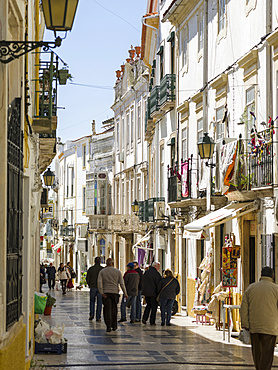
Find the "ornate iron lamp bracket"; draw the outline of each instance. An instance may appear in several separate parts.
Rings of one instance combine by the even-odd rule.
[[[38,42],[30,41],[8,41],[0,40],[0,62],[6,64],[16,59],[25,54],[40,47],[45,51],[47,51],[51,48],[55,48],[60,46],[62,41],[61,37],[58,37],[52,42],[36,41]]]

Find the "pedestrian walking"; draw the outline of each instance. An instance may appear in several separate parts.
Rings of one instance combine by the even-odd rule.
[[[70,277],[70,274],[68,268],[62,263],[61,263],[59,268],[58,269],[58,273],[62,288],[62,293],[65,294],[66,294],[66,292],[67,282]]]
[[[143,273],[140,267],[139,266],[137,261],[135,261],[133,262],[134,266],[134,270],[139,274],[140,278],[138,289],[138,294],[136,298],[136,313],[135,322],[139,322],[141,321],[142,313],[142,279]]]
[[[272,366],[276,337],[278,334],[278,287],[274,282],[274,272],[272,268],[268,266],[262,268],[260,281],[249,285],[244,293],[240,310],[241,320],[241,326],[250,332],[253,359],[256,369],[257,370],[270,370]]]
[[[145,295],[146,305],[141,323],[146,324],[150,315],[150,325],[155,325],[156,318],[156,314],[158,305],[156,298],[158,294],[158,284],[161,280],[161,276],[159,272],[160,264],[159,262],[153,262],[151,266],[145,272],[142,277],[142,295]]]
[[[42,288],[43,284],[47,283],[46,282],[45,275],[45,269],[43,265],[44,264],[40,265],[40,291],[42,294]]]
[[[73,277],[74,270],[73,269],[71,265],[70,266],[70,262],[68,262],[66,266],[67,266],[68,271],[70,275],[70,277],[67,282],[67,290],[70,291],[71,291],[71,290],[74,286],[72,281]]]
[[[166,325],[171,326],[170,322],[171,318],[173,304],[177,295],[179,294],[180,290],[180,285],[178,281],[174,276],[172,270],[168,269],[164,271],[164,276],[161,280],[158,285],[158,300],[160,304],[161,318],[161,326],[165,326],[165,318],[166,320]],[[167,313],[167,318],[165,317]]]
[[[48,278],[48,282],[49,290],[54,289],[55,285],[56,269],[51,262],[49,266],[47,269]]]
[[[114,332],[117,328],[117,305],[119,301],[119,284],[121,288],[125,297],[127,298],[127,293],[122,274],[118,269],[114,268],[114,262],[112,258],[108,258],[106,262],[106,267],[99,272],[98,281],[98,289],[102,296],[104,320],[106,325],[106,332],[111,332],[112,329]]]
[[[104,268],[100,265],[101,259],[100,257],[96,257],[94,261],[95,263],[94,265],[90,267],[88,271],[87,270],[86,280],[90,289],[90,307],[89,320],[93,320],[95,315],[95,301],[97,301],[96,316],[96,321],[98,322],[102,321],[101,320],[102,297],[98,289],[97,283],[99,272]]]
[[[134,323],[135,322],[136,312],[136,298],[138,294],[138,288],[140,280],[140,276],[134,269],[134,265],[131,261],[127,266],[127,271],[125,272],[124,277],[123,277],[127,292],[127,298],[123,297],[122,296],[121,307],[121,318],[118,323],[127,321],[126,314],[126,308],[129,303],[131,307],[130,316],[130,323]]]

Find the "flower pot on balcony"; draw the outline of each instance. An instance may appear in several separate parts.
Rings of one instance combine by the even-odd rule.
[[[130,48],[129,53],[131,60],[133,60],[135,55],[135,51],[131,45],[131,50]]]
[[[140,46],[136,46],[135,48],[136,54],[136,58],[139,59],[140,59],[141,47]]]
[[[58,76],[59,84],[62,85],[66,85],[68,77],[69,77],[68,69],[62,69],[58,71]]]

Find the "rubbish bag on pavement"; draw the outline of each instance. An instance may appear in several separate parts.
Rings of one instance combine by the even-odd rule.
[[[34,310],[35,314],[43,314],[45,309],[47,298],[45,295],[37,294],[39,293],[35,292],[34,299],[35,300],[34,304],[35,308]]]

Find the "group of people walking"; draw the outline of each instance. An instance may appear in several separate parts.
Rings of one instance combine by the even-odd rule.
[[[96,256],[94,265],[90,267],[87,273],[86,279],[90,289],[90,309],[89,320],[93,320],[95,316],[95,301],[97,301],[96,318],[97,322],[101,320],[101,308],[103,303],[103,314],[107,332],[116,331],[118,323],[127,322],[126,308],[130,305],[130,323],[141,322],[146,324],[150,316],[150,325],[155,325],[157,309],[160,303],[161,317],[161,326],[170,325],[173,302],[180,291],[180,286],[178,281],[173,275],[171,270],[165,270],[163,278],[159,272],[160,266],[160,262],[155,262],[143,273],[139,266],[137,261],[127,263],[127,270],[123,277],[121,271],[115,268],[113,259],[108,258],[104,269],[100,264],[100,258]],[[120,287],[123,293],[121,304],[121,316],[119,321],[117,321],[117,307],[119,300],[119,291]],[[142,295],[145,298],[146,305],[142,319]]]
[[[55,266],[51,263],[50,262],[49,266],[41,264],[40,268],[40,292],[42,292],[42,287],[46,282],[46,274],[47,276],[49,290],[53,289],[55,288],[56,278],[56,273],[59,273],[58,274],[58,280],[60,280],[63,295],[64,294],[66,294],[66,289],[71,290],[74,286],[72,280],[75,276],[75,273],[69,262],[65,265],[61,262],[58,269],[57,272]]]

